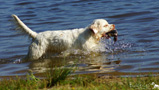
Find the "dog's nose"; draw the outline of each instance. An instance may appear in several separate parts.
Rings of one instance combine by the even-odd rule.
[[[112,24],[112,30],[115,30],[115,26],[116,25]]]

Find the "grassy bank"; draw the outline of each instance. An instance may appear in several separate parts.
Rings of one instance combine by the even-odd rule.
[[[153,82],[157,84],[159,84],[159,77],[152,76],[142,77],[119,77],[99,77],[94,74],[95,75],[76,75],[72,76],[68,75],[72,72],[73,72],[73,69],[61,68],[63,69],[58,68],[54,68],[54,69],[48,71],[43,77],[43,79],[40,79],[34,76],[31,71],[26,77],[18,77],[9,79],[5,79],[1,80],[0,85],[0,90],[32,90],[39,89],[43,90],[47,89],[52,90],[152,90],[150,89],[156,90],[152,88],[155,86],[150,84]]]

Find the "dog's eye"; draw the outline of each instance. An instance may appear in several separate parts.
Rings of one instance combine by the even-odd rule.
[[[104,25],[104,27],[107,27],[109,25]]]

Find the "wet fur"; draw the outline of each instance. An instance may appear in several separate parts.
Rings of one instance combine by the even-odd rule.
[[[27,55],[25,59],[33,60],[38,59],[42,56],[48,52],[57,53],[59,53],[67,51],[69,49],[77,49],[89,51],[94,51],[98,48],[100,47],[99,42],[100,39],[103,35],[104,34],[110,31],[115,29],[115,26],[112,24],[108,24],[108,22],[106,20],[102,19],[98,19],[94,20],[92,24],[85,28],[76,29],[70,30],[64,30],[52,31],[48,31],[37,33],[33,31],[22,22],[16,15],[12,15],[12,16],[16,21],[19,25],[19,26],[23,28],[23,30],[21,30],[32,38],[32,42],[30,46],[29,45],[29,50]],[[64,53],[65,55],[67,54],[65,53]]]

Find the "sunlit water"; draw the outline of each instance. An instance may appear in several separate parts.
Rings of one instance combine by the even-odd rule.
[[[153,0],[153,2],[150,0],[133,0],[131,1],[125,0],[65,0],[42,1],[42,0],[35,1],[29,0],[25,1],[13,0],[4,0],[0,2],[0,64],[0,76],[4,76],[25,75],[29,69],[36,73],[42,73],[49,68],[50,68],[51,64],[59,66],[63,65],[66,67],[73,67],[70,65],[76,65],[78,69],[74,74],[97,73],[106,75],[110,74],[121,75],[144,73],[150,73],[148,72],[159,73],[159,10],[159,0]],[[83,52],[83,54],[79,54],[77,49],[73,51],[74,54],[68,57],[63,58],[61,57],[53,57],[40,60],[32,61],[24,61],[20,60],[27,54],[29,43],[30,45],[31,40],[15,31],[15,26],[11,15],[16,13],[33,31],[40,32],[48,30],[61,30],[79,28],[83,28],[90,24],[93,20],[98,18],[102,18],[106,19],[110,23],[115,24],[118,31],[118,41],[114,43],[112,39],[105,39],[101,41],[104,45],[104,51],[101,52],[100,55],[89,54],[89,52]]]

